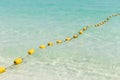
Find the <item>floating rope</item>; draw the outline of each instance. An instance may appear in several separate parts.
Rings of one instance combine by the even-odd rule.
[[[78,38],[78,36],[83,34],[88,28],[93,27],[99,27],[103,25],[107,22],[113,17],[118,16],[120,16],[120,14],[114,14],[108,17],[104,20],[98,23],[93,25],[89,25],[82,28],[84,29],[80,30],[78,34],[74,34],[72,38],[68,37],[64,39],[66,40],[58,40],[57,39],[56,44],[61,44],[63,42],[72,41],[70,40]],[[25,57],[23,58],[20,57],[16,58],[13,62],[13,64],[7,67],[0,67],[0,73],[3,73],[7,71],[7,69],[11,67],[12,66],[18,65],[22,63],[23,62]],[[47,47],[52,46],[56,43],[50,42],[46,45],[40,45],[39,48],[41,49],[45,49]],[[35,49],[33,48],[29,50],[28,51],[28,55],[27,56],[31,55],[35,53]]]

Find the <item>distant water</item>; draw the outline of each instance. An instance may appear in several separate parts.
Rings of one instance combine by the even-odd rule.
[[[120,80],[120,16],[112,18],[108,23],[99,28],[91,28],[87,31],[81,36],[77,39],[75,39],[70,42],[65,43],[58,45],[42,50],[38,48],[40,44],[45,44],[50,41],[54,42],[58,39],[64,40],[64,38],[69,37],[78,32],[82,27],[90,24],[94,24],[103,20],[110,15],[116,13],[120,13],[120,0],[82,0],[0,0],[0,66],[8,66],[13,64],[13,60],[17,57],[23,57],[27,54],[27,50],[31,48],[37,49],[35,54],[26,58],[23,64],[14,67],[10,69],[4,74],[0,74],[0,80]]]

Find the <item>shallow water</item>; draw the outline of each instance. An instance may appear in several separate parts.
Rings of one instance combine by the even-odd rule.
[[[31,48],[35,48],[37,52],[33,55],[25,58],[23,64],[9,68],[7,72],[3,74],[0,74],[0,80],[9,80],[7,79],[16,80],[72,80],[120,80],[120,61],[119,63],[120,57],[120,31],[119,33],[120,27],[120,17],[116,17],[112,18],[109,22],[101,27],[97,28],[91,28],[88,30],[81,36],[77,39],[72,40],[72,41],[51,47],[46,48],[48,49],[41,50],[37,47],[42,44],[45,44],[50,41],[54,41],[55,42],[58,38],[63,40],[67,37],[71,37],[74,34],[78,32],[82,27],[90,24],[94,24],[104,19],[110,15],[116,13],[120,13],[120,4],[119,6],[120,1],[118,0],[112,1],[114,0],[102,0],[98,2],[98,0],[85,0],[87,1],[79,0],[67,0],[63,1],[57,0],[36,0],[32,1],[28,0],[1,0],[0,3],[0,47],[1,45],[0,52],[0,66],[8,66],[13,64],[13,60],[17,57],[23,57],[27,55],[27,50]]]

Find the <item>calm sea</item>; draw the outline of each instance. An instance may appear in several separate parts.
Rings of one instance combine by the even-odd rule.
[[[0,0],[0,66],[4,66],[6,67],[13,64],[13,60],[17,57],[23,57],[27,55],[27,50],[31,48],[35,48],[37,52],[33,55],[25,58],[23,64],[13,67],[7,70],[4,74],[0,74],[0,80],[120,80],[120,16],[112,18],[109,22],[101,27],[97,28],[90,28],[82,35],[77,39],[72,40],[72,41],[51,47],[49,47],[43,50],[39,49],[39,45],[46,44],[50,41],[54,42],[59,39],[63,40],[67,37],[71,37],[75,34],[81,29],[85,26],[90,24],[94,24],[103,20],[110,15],[116,13],[120,13],[120,0],[64,0]]]

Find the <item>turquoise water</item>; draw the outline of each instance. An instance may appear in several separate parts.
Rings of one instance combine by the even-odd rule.
[[[0,57],[0,66],[8,66],[13,64],[13,60],[17,57],[23,57],[27,55],[27,50],[31,48],[37,49],[35,54],[26,58],[23,64],[11,68],[5,73],[0,75],[0,80],[57,80],[119,80],[120,78],[120,40],[120,17],[115,17],[111,19],[108,23],[99,28],[91,28],[87,31],[81,36],[77,39],[75,39],[70,42],[65,43],[51,47],[46,48],[48,49],[41,50],[37,47],[42,44],[45,44],[50,41],[55,41],[59,39],[63,40],[67,37],[71,37],[71,36],[79,31],[82,27],[90,24],[94,24],[103,20],[110,15],[116,13],[120,13],[120,4],[119,6],[120,1],[118,0],[112,1],[114,0],[99,0],[101,1],[95,0],[67,0],[63,1],[59,0],[21,0],[0,0]]]

